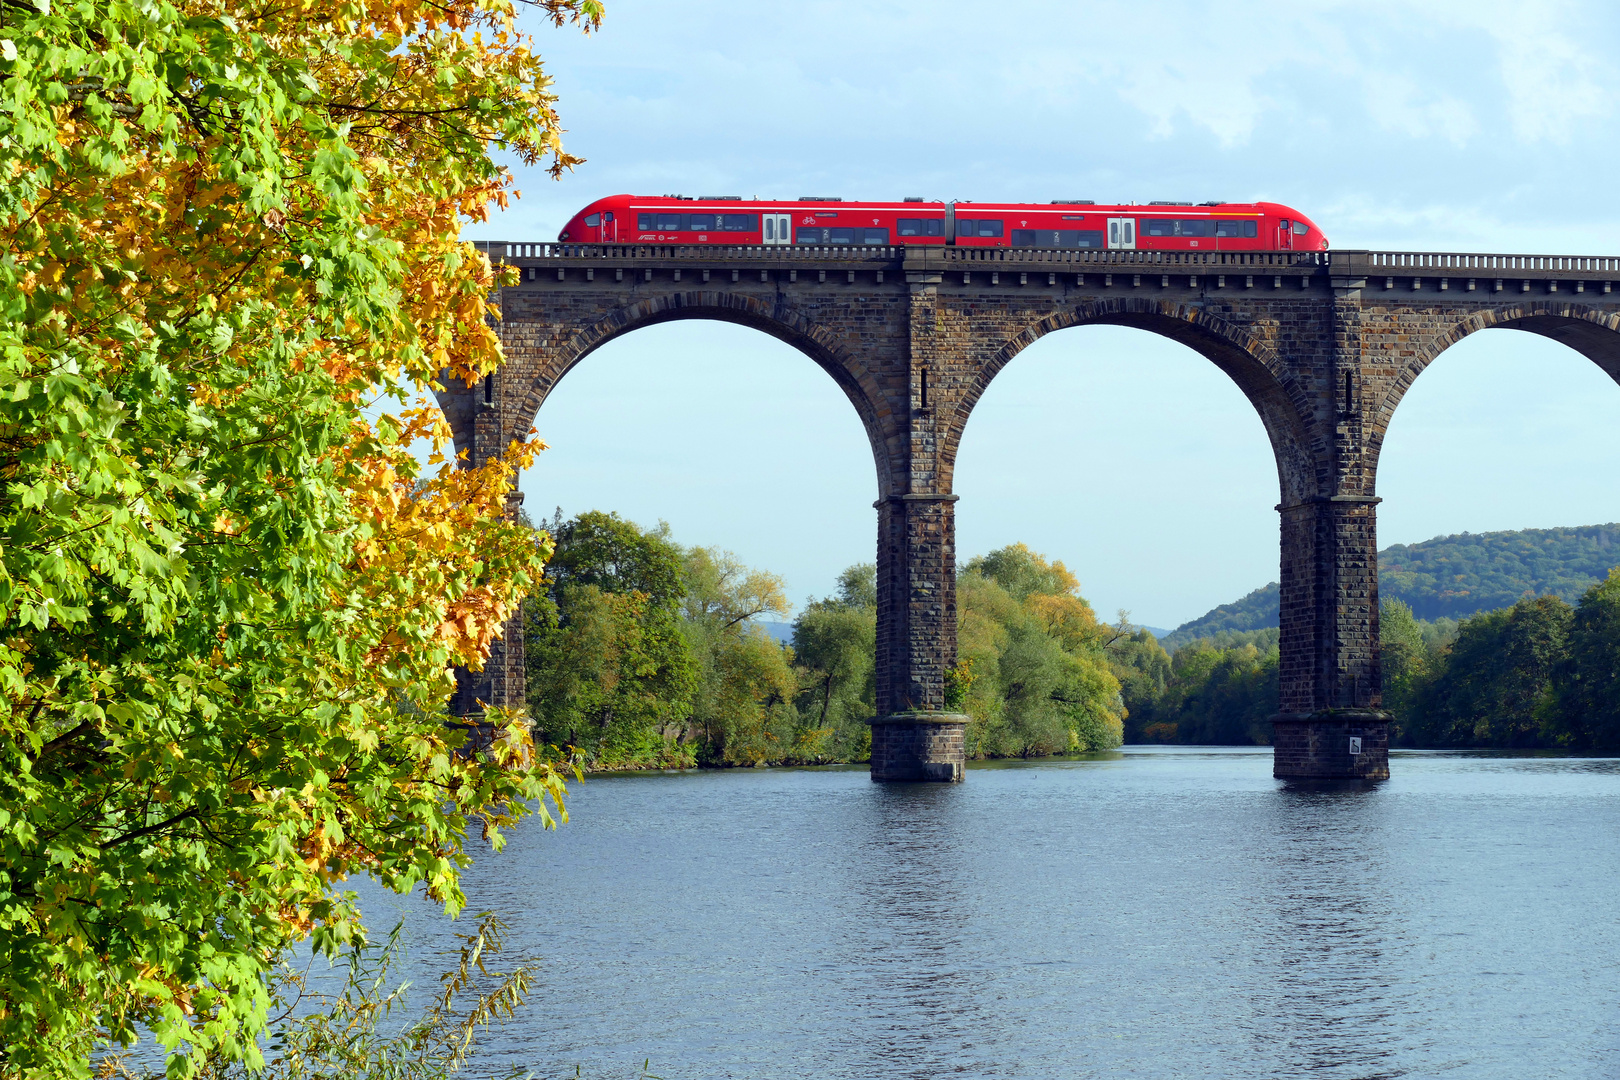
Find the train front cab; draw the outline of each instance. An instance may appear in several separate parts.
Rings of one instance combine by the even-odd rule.
[[[592,243],[616,243],[620,241],[621,218],[627,217],[618,199],[610,197],[598,200],[586,207],[571,220],[559,234],[559,242]]]

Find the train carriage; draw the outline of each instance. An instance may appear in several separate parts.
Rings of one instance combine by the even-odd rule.
[[[1313,222],[1292,208],[1277,203],[1180,202],[1102,205],[1086,200],[1058,200],[1044,204],[945,202],[910,198],[897,202],[848,202],[832,197],[805,197],[795,200],[744,200],[737,196],[707,197],[615,195],[595,201],[576,214],[558,235],[561,242],[863,247],[916,244],[994,247],[1089,248],[1120,250],[1327,250],[1327,239]]]

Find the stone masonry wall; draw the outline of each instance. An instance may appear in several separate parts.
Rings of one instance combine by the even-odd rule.
[[[1376,271],[1392,259],[1353,251],[1301,258],[1287,253],[1175,256],[1146,253],[920,248],[834,251],[636,247],[588,249],[575,244],[519,259],[523,281],[501,295],[506,363],[491,385],[452,389],[440,397],[462,448],[479,458],[527,431],[549,392],[572,366],[606,341],[654,323],[687,318],[721,319],[757,328],[795,346],[836,380],[861,418],[873,450],[877,493],[879,590],[878,689],[880,714],[944,708],[944,672],[955,662],[955,554],[952,479],[960,438],[973,408],[997,373],[1031,343],[1054,330],[1095,323],[1133,326],[1183,342],[1232,377],[1262,420],[1278,464],[1282,647],[1278,768],[1315,769],[1330,710],[1356,712],[1374,746],[1379,704],[1376,470],[1384,432],[1406,388],[1444,348],[1476,330],[1499,326],[1530,330],[1571,344],[1620,380],[1620,298],[1605,282],[1558,280],[1557,266],[1595,261],[1543,260],[1551,270],[1524,271],[1521,290]],[[911,770],[895,755],[951,753],[949,732],[923,733],[916,723],[875,727],[874,770]],[[490,694],[521,701],[521,641],[509,636]],[[1266,513],[1265,507],[1233,506],[1231,513]]]

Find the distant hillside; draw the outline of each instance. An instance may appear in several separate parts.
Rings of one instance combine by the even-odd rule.
[[[1169,652],[1198,638],[1224,633],[1240,632],[1277,627],[1279,623],[1279,585],[1274,582],[1254,591],[1235,602],[1217,607],[1200,618],[1187,622],[1165,637],[1161,638],[1161,643]]]
[[[1393,545],[1380,553],[1380,596],[1406,602],[1419,619],[1457,618],[1510,605],[1525,595],[1554,594],[1572,603],[1612,567],[1620,564],[1620,523],[1580,527],[1450,535],[1411,545]],[[1220,633],[1249,631],[1278,625],[1278,584],[1272,583],[1179,627],[1161,641],[1170,650],[1195,639]]]

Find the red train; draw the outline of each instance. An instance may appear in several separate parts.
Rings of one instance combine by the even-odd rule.
[[[1327,250],[1329,241],[1312,221],[1289,207],[1277,203],[1175,202],[1102,206],[1087,200],[1056,200],[1048,204],[946,202],[909,198],[899,202],[845,202],[838,198],[810,197],[793,200],[745,200],[737,196],[707,197],[615,195],[590,203],[571,219],[558,236],[562,242],[865,246],[900,244],[950,244],[959,246],[1168,250]]]

